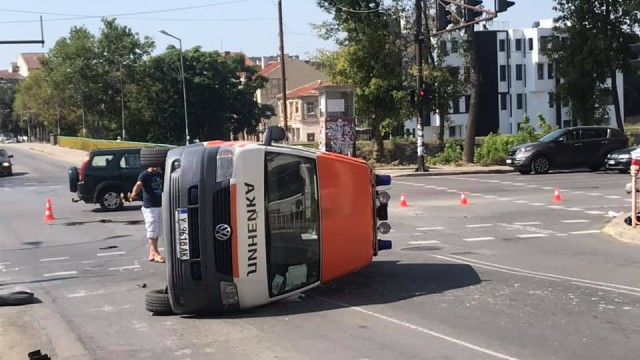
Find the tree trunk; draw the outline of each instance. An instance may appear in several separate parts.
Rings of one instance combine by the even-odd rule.
[[[470,68],[471,86],[472,90],[471,93],[470,110],[468,116],[466,134],[464,144],[463,161],[467,163],[473,163],[475,154],[475,140],[477,125],[477,120],[479,113],[479,109],[480,81],[476,59],[476,44],[474,40],[474,30],[472,25],[469,29],[469,40],[471,43],[471,49],[469,62]]]
[[[438,147],[441,152],[444,148],[444,144],[445,124],[447,116],[447,111],[446,107],[448,107],[448,104],[444,104],[439,102],[438,105],[438,113],[440,121],[439,127],[438,138]]]
[[[617,83],[617,71],[614,66],[611,71],[611,88],[613,99],[614,108],[617,127],[622,131],[624,131],[624,126],[621,114],[620,102]]]

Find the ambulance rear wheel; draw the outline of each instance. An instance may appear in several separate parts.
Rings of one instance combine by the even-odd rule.
[[[170,315],[174,314],[171,305],[169,298],[168,290],[166,289],[160,289],[152,290],[147,293],[145,297],[145,304],[146,310],[150,312],[154,315]]]

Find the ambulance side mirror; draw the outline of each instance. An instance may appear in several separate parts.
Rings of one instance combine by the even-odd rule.
[[[271,146],[272,142],[277,141],[282,141],[286,139],[286,134],[285,130],[281,127],[277,126],[271,126],[267,127],[265,132],[263,144],[267,146]]]

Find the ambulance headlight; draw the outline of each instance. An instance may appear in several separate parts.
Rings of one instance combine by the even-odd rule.
[[[221,301],[224,306],[228,306],[237,305],[239,301],[236,284],[229,282],[220,282],[221,297]]]
[[[235,149],[230,147],[220,147],[218,151],[217,159],[216,176],[216,181],[220,182],[231,179],[233,174],[234,156]]]
[[[384,191],[381,191],[377,193],[377,198],[381,205],[382,204],[387,204],[390,200],[390,195],[388,192]]]

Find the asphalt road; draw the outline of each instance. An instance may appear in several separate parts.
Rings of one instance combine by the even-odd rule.
[[[3,359],[24,359],[27,353],[6,350],[40,349],[57,359],[440,359],[636,359],[640,348],[640,307],[639,246],[616,241],[599,232],[609,213],[629,210],[624,187],[630,176],[610,173],[573,172],[543,176],[481,175],[393,179],[391,213],[393,249],[382,253],[371,266],[326,286],[307,292],[304,296],[234,315],[204,318],[152,316],[145,311],[143,301],[146,290],[163,286],[164,266],[146,262],[146,244],[138,206],[120,213],[102,213],[97,206],[70,203],[65,163],[30,151],[15,149],[15,178],[0,178],[0,287],[28,286],[42,303],[0,310],[0,341]],[[43,221],[45,198],[52,198],[56,221],[47,224]],[[554,188],[559,186],[564,200],[558,204],[552,203]],[[405,192],[410,207],[398,207],[399,194]],[[468,192],[469,206],[459,205],[461,191]]]

